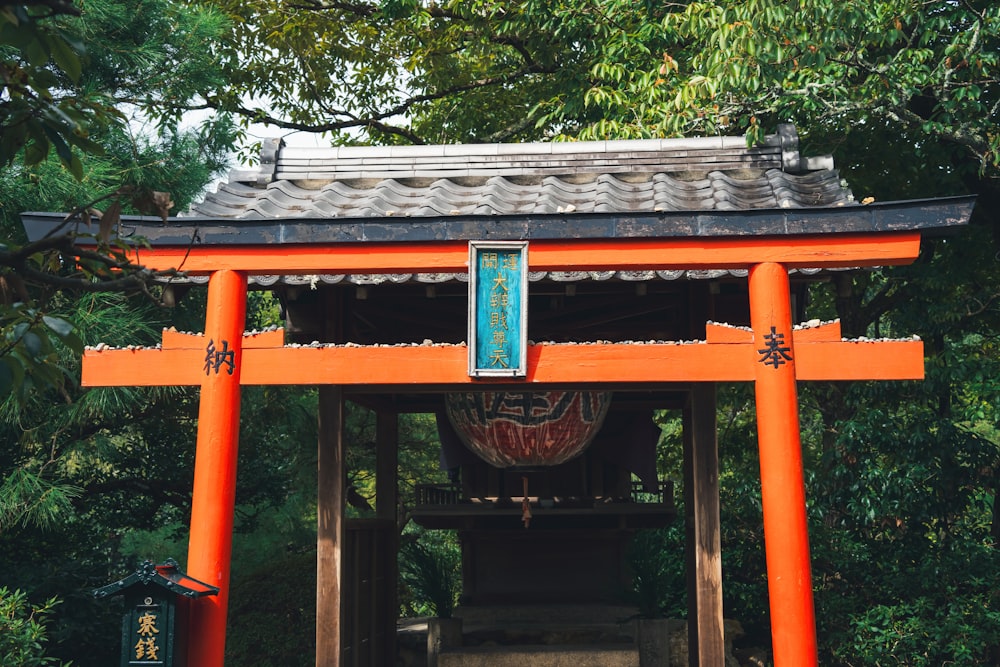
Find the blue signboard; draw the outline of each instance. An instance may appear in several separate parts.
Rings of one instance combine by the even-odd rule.
[[[470,245],[469,276],[469,375],[474,377],[487,376],[521,377],[526,376],[527,330],[527,242],[481,242],[471,241]]]

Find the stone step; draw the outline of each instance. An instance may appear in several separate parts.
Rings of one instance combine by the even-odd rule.
[[[634,625],[621,626],[617,625],[583,625],[569,626],[552,624],[527,626],[505,625],[497,627],[475,629],[463,633],[463,645],[468,646],[493,645],[582,645],[605,644],[633,644],[637,636]]]
[[[532,667],[640,667],[639,651],[632,645],[589,645],[575,646],[571,645],[541,646],[530,646],[492,646],[466,647],[446,650],[438,655],[438,667],[524,667],[528,664]]]
[[[484,627],[509,626],[556,625],[560,626],[575,625],[622,625],[638,615],[638,610],[635,606],[602,604],[569,604],[551,605],[511,605],[459,606],[454,613],[455,618],[462,618],[464,627],[468,629]]]

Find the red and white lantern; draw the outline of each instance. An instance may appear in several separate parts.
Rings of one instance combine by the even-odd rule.
[[[486,462],[498,468],[549,466],[559,465],[579,455],[590,443],[604,421],[611,399],[611,392],[550,391],[546,392],[468,392],[447,394],[445,398],[446,414],[464,444]]]

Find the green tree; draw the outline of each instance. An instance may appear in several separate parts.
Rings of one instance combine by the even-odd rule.
[[[217,15],[168,1],[75,3],[49,0],[42,2],[0,2],[0,319],[0,482],[0,552],[6,578],[35,599],[63,598],[66,602],[50,618],[53,655],[110,665],[116,643],[114,612],[95,606],[88,591],[120,574],[133,555],[123,556],[122,539],[129,527],[183,515],[189,492],[184,463],[147,445],[191,422],[184,391],[81,391],[75,380],[83,343],[111,342],[119,332],[122,344],[154,341],[167,318],[155,305],[159,292],[149,272],[124,262],[125,245],[115,236],[119,215],[130,212],[164,215],[176,204],[184,208],[226,164],[236,134],[225,118],[211,119],[197,129],[180,131],[169,101],[189,100],[197,84],[215,77],[216,69],[205,41],[225,25]],[[29,243],[17,215],[24,210],[75,211],[62,234]],[[142,433],[131,420],[161,413],[177,417],[158,419],[154,433]],[[101,255],[81,248],[81,240],[101,247]],[[139,117],[151,122],[141,134],[135,130]],[[37,609],[36,621],[49,614],[51,606]],[[26,655],[7,664],[35,664]]]
[[[58,381],[42,382],[33,375],[24,376],[16,394],[8,394],[0,405],[0,533],[0,554],[6,582],[25,590],[33,600],[60,596],[64,601],[51,618],[51,653],[84,665],[72,646],[105,665],[114,659],[103,651],[116,646],[118,639],[105,637],[119,623],[109,608],[95,605],[88,591],[135,567],[134,557],[121,542],[135,528],[182,520],[190,491],[190,453],[180,456],[162,448],[184,441],[193,430],[190,392],[175,390],[114,390],[84,391],[77,386],[79,374],[78,349],[55,344],[40,363],[59,376]],[[84,180],[73,179],[54,156],[30,169],[16,162],[0,178],[3,228],[17,239],[20,210],[61,210],[121,182],[122,174],[134,168],[149,178],[155,170],[171,171],[169,183],[182,205],[196,195],[225,158],[224,146],[212,148],[195,134],[178,134],[160,141],[136,142],[122,138],[117,144],[130,150],[83,158]],[[155,344],[163,326],[171,324],[167,314],[145,294],[82,292],[43,284],[31,287],[33,302],[43,308],[46,317],[73,324],[72,334],[81,344]],[[107,646],[93,644],[104,636]],[[143,431],[144,417],[153,419]]]
[[[123,105],[134,105],[149,118],[169,122],[163,127],[175,127],[179,118],[176,105],[188,103],[201,89],[220,81],[207,47],[225,25],[223,18],[209,10],[161,0],[143,0],[128,3],[111,0],[83,5],[69,0],[0,0],[0,166],[8,166],[18,157],[29,167],[41,163],[53,149],[65,167],[77,178],[84,177],[80,154],[102,154],[106,147],[92,134],[111,125],[122,126],[127,118]]]
[[[60,210],[73,212],[60,232],[29,242],[11,218],[25,198],[7,187],[0,204],[5,220],[0,248],[0,395],[26,396],[35,385],[61,387],[65,378],[56,361],[61,345],[81,353],[81,342],[72,323],[50,312],[48,300],[61,289],[142,291],[156,275],[126,261],[127,243],[115,234],[122,211],[166,216],[177,200],[191,193],[167,191],[191,176],[191,166],[166,163],[170,158],[195,158],[211,171],[221,168],[222,151],[235,140],[233,128],[225,120],[205,122],[201,132],[202,151],[190,154],[191,137],[177,136],[178,116],[174,102],[188,102],[198,89],[217,79],[217,69],[207,46],[226,24],[217,14],[165,0],[145,0],[139,3],[112,0],[90,3],[84,8],[63,0],[0,3],[0,166],[7,180],[22,184],[54,175],[45,163],[51,152],[80,185],[73,200],[62,200]],[[132,109],[153,122],[163,140],[147,141],[131,136],[125,110]],[[74,188],[58,178],[40,188],[53,200],[58,188],[67,193]],[[84,165],[88,156],[99,162],[106,152],[113,157],[97,164]],[[101,253],[83,248],[80,242],[99,246]],[[166,151],[151,161],[152,151]]]

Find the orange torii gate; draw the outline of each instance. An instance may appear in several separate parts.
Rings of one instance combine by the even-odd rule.
[[[709,323],[705,340],[692,343],[530,344],[525,378],[480,380],[469,376],[467,346],[451,344],[384,346],[331,345],[286,347],[282,331],[244,334],[247,276],[264,274],[385,273],[467,271],[468,240],[283,244],[164,245],[141,250],[137,261],[152,269],[180,268],[192,275],[210,275],[205,333],[197,335],[164,331],[161,348],[88,350],[84,355],[83,382],[87,386],[201,385],[201,392],[188,567],[188,574],[220,588],[220,596],[196,601],[191,627],[189,664],[205,667],[223,666],[241,386],[277,384],[477,387],[503,385],[538,388],[547,385],[755,381],[761,476],[774,657],[777,667],[798,667],[818,664],[796,391],[797,380],[920,379],[924,373],[921,341],[843,341],[838,322],[807,328],[793,328],[788,269],[875,266],[908,263],[918,256],[920,232],[899,232],[701,237],[531,240],[528,256],[530,270],[589,271],[613,269],[747,269],[752,330]],[[316,663],[338,665],[338,610],[317,610],[331,625],[330,649]],[[338,544],[331,544],[331,583],[335,600],[340,581]],[[333,523],[335,543],[340,516],[324,517],[319,520]]]

